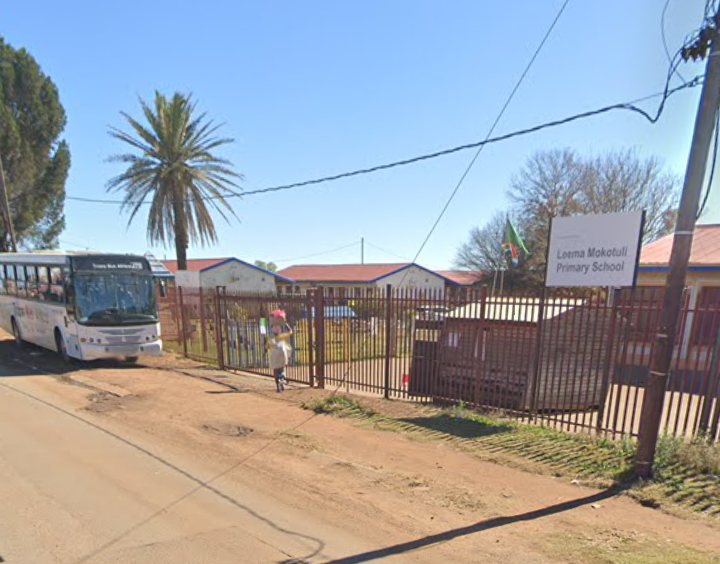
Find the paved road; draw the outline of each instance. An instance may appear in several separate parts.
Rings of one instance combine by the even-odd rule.
[[[106,422],[96,423],[91,414],[68,407],[52,393],[52,386],[60,386],[7,358],[0,359],[0,560],[10,564],[83,563],[213,563],[324,562],[346,555],[372,550],[350,534],[325,523],[312,522],[306,515],[223,477],[207,488],[201,484],[216,475],[216,470],[183,460],[163,458],[159,446],[143,443],[147,438],[129,437],[121,431],[105,431]],[[373,561],[400,562],[390,558]]]

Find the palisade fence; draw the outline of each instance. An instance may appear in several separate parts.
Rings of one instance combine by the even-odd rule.
[[[639,435],[644,391],[662,302],[663,288],[641,288],[611,292],[601,289],[574,291],[546,289],[543,295],[490,295],[486,287],[460,292],[424,291],[388,288],[366,288],[351,297],[334,296],[319,288],[304,294],[233,294],[222,289],[170,288],[159,306],[165,347],[191,358],[214,363],[223,368],[271,376],[265,348],[271,310],[284,309],[293,332],[287,379],[307,385],[415,401],[465,404],[475,408],[560,429],[615,437]],[[702,435],[718,442],[720,418],[720,291],[694,305],[684,300],[663,416],[663,433],[688,438]]]

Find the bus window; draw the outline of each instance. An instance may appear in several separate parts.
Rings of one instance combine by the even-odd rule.
[[[6,284],[5,265],[0,264],[0,295],[2,295],[6,294]]]
[[[6,265],[5,270],[5,286],[7,295],[15,295],[16,293],[15,271],[13,265]]]
[[[63,273],[61,267],[52,267],[50,270],[50,294],[48,299],[53,302],[62,303],[64,299]]]
[[[26,297],[25,272],[25,267],[23,266],[16,265],[15,268],[16,290],[19,297]]]
[[[38,298],[41,300],[50,300],[50,288],[48,267],[41,266],[37,268],[38,272]]]
[[[34,266],[26,266],[26,287],[27,297],[33,299],[37,299],[38,295],[38,283],[37,268]]]

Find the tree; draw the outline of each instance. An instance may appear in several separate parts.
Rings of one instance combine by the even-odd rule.
[[[477,283],[488,285],[500,284],[496,274],[503,270],[503,287],[509,290],[521,290],[533,287],[537,284],[537,275],[534,268],[529,268],[531,257],[520,256],[518,265],[509,264],[506,255],[501,248],[506,220],[508,214],[504,212],[497,212],[481,227],[475,227],[471,229],[468,240],[459,247],[454,262],[454,267],[465,270],[477,270],[484,273],[478,278]]]
[[[66,114],[59,100],[57,88],[50,78],[44,74],[33,57],[24,49],[14,49],[0,38],[0,158],[2,158],[11,215],[18,243],[28,247],[49,248],[56,246],[58,237],[65,225],[64,211],[65,185],[70,165],[70,153],[67,143],[59,138],[66,124]],[[0,251],[10,250],[8,226],[0,219]]]
[[[220,126],[206,119],[206,113],[196,115],[196,104],[189,95],[175,94],[169,99],[156,91],[153,107],[149,106],[143,99],[139,100],[147,125],[143,125],[125,112],[120,112],[132,129],[132,134],[113,127],[109,131],[111,136],[127,144],[136,151],[114,155],[108,160],[128,165],[126,170],[108,181],[107,191],[125,191],[122,210],[130,210],[129,225],[150,197],[147,232],[149,242],[166,244],[173,238],[179,270],[186,270],[187,250],[190,243],[208,244],[218,240],[210,209],[214,209],[222,218],[227,220],[226,212],[235,215],[225,196],[238,194],[230,187],[237,187],[235,180],[242,177],[233,170],[231,162],[213,154],[214,150],[234,140],[214,136]]]
[[[254,264],[258,267],[273,273],[277,272],[277,265],[273,262],[265,262],[261,260],[256,260]]]
[[[646,210],[646,218],[643,242],[649,242],[669,232],[674,225],[675,211],[680,184],[679,178],[664,171],[657,157],[641,158],[634,149],[612,151],[598,157],[582,158],[569,149],[540,152],[532,156],[513,179],[507,194],[511,201],[527,243],[533,245],[533,254],[544,261],[550,218],[563,215],[609,213],[638,210]]]
[[[497,212],[492,217],[483,227],[473,227],[470,232],[468,241],[460,246],[454,260],[454,266],[459,269],[487,272],[493,272],[505,267],[505,261],[501,246],[506,218],[505,212]]]
[[[641,158],[635,150],[629,149],[609,152],[597,157],[583,158],[571,149],[538,152],[529,158],[513,178],[506,194],[512,203],[512,211],[523,239],[531,254],[512,269],[509,277],[511,288],[538,288],[543,282],[550,218],[576,214],[610,213],[643,209],[647,212],[643,242],[649,242],[671,231],[676,219],[676,203],[680,185],[678,178],[664,171],[661,162],[654,157]],[[460,246],[454,263],[461,268],[487,269],[497,263],[502,236],[503,214],[496,214],[484,227],[471,230],[469,241]]]

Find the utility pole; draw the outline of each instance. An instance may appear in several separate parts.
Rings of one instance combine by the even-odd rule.
[[[2,161],[2,155],[0,152],[0,190],[2,193],[0,196],[0,206],[2,206],[2,217],[9,236],[12,252],[17,252],[15,236],[11,213],[9,206],[9,202],[8,193],[5,181],[4,172]]]
[[[668,377],[672,359],[676,333],[699,202],[704,181],[710,147],[720,100],[720,35],[718,31],[718,15],[714,16],[714,25],[709,34],[711,44],[702,91],[686,173],[677,223],[675,229],[662,309],[655,341],[655,347],[645,392],[635,468],[636,476],[648,479],[652,474],[652,468],[662,416]]]
[[[364,264],[364,238],[365,237],[361,238],[361,264]]]

